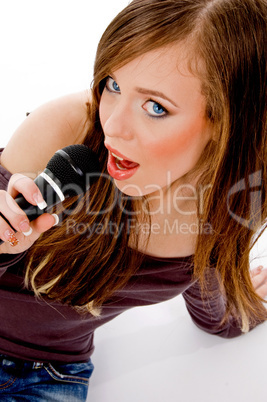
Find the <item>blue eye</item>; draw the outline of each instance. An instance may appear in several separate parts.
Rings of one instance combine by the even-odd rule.
[[[161,117],[166,116],[168,112],[167,111],[163,106],[156,102],[152,100],[150,100],[146,102],[145,106],[143,106],[144,108],[151,117]]]
[[[157,114],[159,115],[165,112],[164,108],[159,104],[158,103],[154,103],[153,107],[153,111]]]
[[[117,83],[115,83],[117,82],[113,80],[113,82],[112,86],[115,91],[120,91],[120,89]]]
[[[114,79],[111,78],[113,77],[107,77],[106,82],[106,87],[108,91],[113,92],[120,93],[120,89],[118,85]]]

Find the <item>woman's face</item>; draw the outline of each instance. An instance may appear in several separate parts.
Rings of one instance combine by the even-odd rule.
[[[186,59],[182,57],[182,53],[178,45],[149,52],[137,58],[115,71],[111,71],[102,94],[100,104],[100,119],[105,137],[105,145],[109,151],[108,168],[109,173],[115,180],[116,185],[123,193],[133,196],[145,195],[156,192],[185,175],[194,167],[211,136],[205,116],[205,100],[201,92],[201,82],[189,72],[186,66]]]

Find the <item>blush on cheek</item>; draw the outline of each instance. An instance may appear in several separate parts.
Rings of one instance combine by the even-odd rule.
[[[161,141],[160,143],[156,144],[151,144],[150,147],[151,154],[153,153],[157,158],[164,157],[170,157],[175,155],[179,156],[185,153],[191,154],[196,148],[200,148],[201,144],[203,144],[205,136],[201,132],[199,126],[198,129],[199,129],[196,133],[196,129],[192,127],[193,128],[185,132],[174,135],[166,137],[165,141]],[[203,142],[201,139],[203,136]]]

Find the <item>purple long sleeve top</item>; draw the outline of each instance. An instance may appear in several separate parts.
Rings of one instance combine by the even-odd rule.
[[[108,302],[104,303],[100,317],[94,317],[89,313],[81,314],[71,307],[50,300],[46,298],[42,300],[36,298],[33,293],[24,287],[25,253],[15,255],[1,254],[0,260],[0,353],[27,360],[45,362],[51,361],[66,362],[84,362],[92,355],[94,348],[93,342],[94,332],[96,328],[111,320],[126,310],[138,306],[144,306],[162,302],[181,294],[184,298],[189,313],[195,324],[206,332],[228,338],[238,336],[242,333],[236,321],[232,317],[221,327],[220,322],[225,310],[225,304],[223,296],[220,292],[217,280],[213,269],[210,270],[209,290],[207,298],[202,298],[199,284],[197,280],[193,279],[193,260],[192,256],[180,258],[162,258],[146,256],[141,267],[124,288],[116,292]],[[6,189],[11,174],[0,165],[0,189]]]

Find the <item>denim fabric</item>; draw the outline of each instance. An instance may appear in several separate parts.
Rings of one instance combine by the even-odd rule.
[[[77,402],[86,401],[89,379],[93,371],[94,367],[90,359],[87,363],[60,364],[62,363],[44,363],[24,361],[6,356],[0,354],[0,401],[11,402],[26,401],[61,402],[65,401]]]

